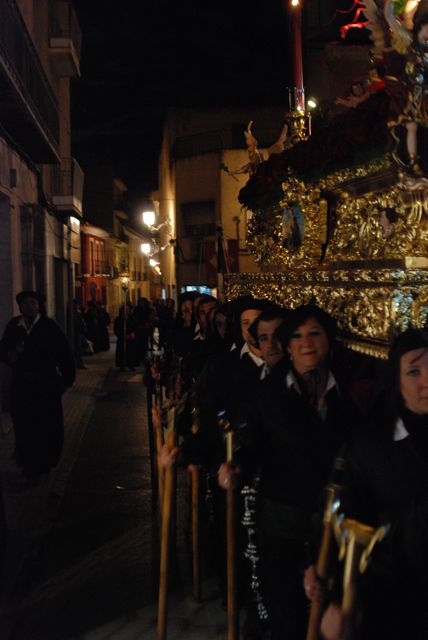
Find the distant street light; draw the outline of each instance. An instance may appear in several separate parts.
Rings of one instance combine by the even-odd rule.
[[[124,298],[123,321],[123,360],[121,364],[121,370],[124,371],[126,367],[127,351],[126,335],[127,333],[127,324],[126,320],[127,312],[127,298],[129,287],[130,281],[129,274],[126,272],[121,275],[121,287],[124,292]]]
[[[147,210],[142,212],[143,223],[149,227],[150,227],[154,226],[155,220],[156,219],[155,212],[151,210]]]
[[[312,97],[310,98],[309,98],[307,102],[307,106],[309,109],[313,109],[317,108],[318,104],[316,99]]]
[[[121,276],[121,286],[124,291],[125,291],[125,297],[127,292],[129,288],[129,284],[130,280],[129,276],[124,274],[124,275]]]

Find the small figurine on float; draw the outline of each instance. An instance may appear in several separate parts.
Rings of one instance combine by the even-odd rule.
[[[252,132],[253,121],[251,120],[248,124],[244,134],[248,150],[249,162],[240,168],[231,171],[226,165],[222,164],[221,168],[237,180],[236,175],[248,173],[249,175],[253,175],[256,171],[258,165],[266,160],[263,152],[258,147],[258,142]],[[282,152],[287,146],[288,125],[284,123],[278,138],[267,150],[268,159],[273,154]]]
[[[354,108],[369,98],[369,94],[363,81],[359,80],[355,80],[351,85],[349,93],[344,97],[337,97],[334,103],[348,108]]]
[[[385,80],[385,88],[391,99],[388,126],[397,146],[393,153],[394,160],[412,176],[423,176],[425,172],[420,163],[418,147],[418,127],[428,128],[428,13],[418,13],[419,0],[409,0],[403,3],[386,0],[381,14],[376,0],[366,0],[366,13],[369,19],[369,27],[372,32],[372,39],[375,45],[374,56],[382,70]],[[404,151],[398,148],[404,132]],[[401,12],[399,18],[396,13],[396,9]]]
[[[385,239],[389,239],[394,235],[395,231],[396,223],[398,219],[397,213],[393,208],[389,207],[384,207],[380,212],[380,216],[379,220],[382,231],[382,234]]]

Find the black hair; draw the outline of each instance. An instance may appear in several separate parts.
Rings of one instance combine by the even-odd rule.
[[[397,419],[404,407],[404,403],[400,388],[400,364],[402,356],[410,351],[423,348],[428,350],[428,331],[424,329],[413,328],[409,328],[398,335],[392,342],[389,353],[388,361],[378,388],[374,402],[374,407],[373,411],[376,418],[378,418],[380,423],[384,423],[387,429],[393,429]]]
[[[37,301],[39,305],[39,313],[42,317],[47,315],[46,308],[46,298],[43,293],[31,290],[24,290],[19,293],[15,296],[16,302],[21,310],[21,303],[27,298],[31,298]]]
[[[210,302],[214,302],[218,304],[218,299],[213,296],[206,294],[202,294],[196,305],[196,313],[198,313],[200,305],[206,304]]]
[[[335,318],[319,306],[312,304],[306,304],[298,307],[289,314],[286,324],[281,325],[278,337],[285,348],[288,346],[294,332],[302,325],[306,323],[309,319],[313,318],[322,326],[326,333],[330,346],[332,347],[336,338],[337,326]]]
[[[413,23],[413,27],[412,32],[414,40],[416,40],[419,32],[422,27],[426,24],[428,24],[428,13],[426,12],[425,12],[418,15],[418,13],[415,15]]]
[[[269,322],[274,320],[281,319],[286,322],[289,317],[291,312],[279,306],[272,303],[270,307],[264,310],[254,321],[251,325],[248,330],[252,337],[255,341],[255,346],[259,349],[258,334],[258,327],[260,322],[263,321]]]

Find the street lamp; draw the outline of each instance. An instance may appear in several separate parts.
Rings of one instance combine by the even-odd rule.
[[[144,210],[142,214],[143,222],[146,226],[151,227],[153,227],[155,223],[156,216],[154,211],[152,210]]]
[[[127,309],[127,298],[129,287],[130,280],[129,276],[130,275],[126,272],[121,275],[121,287],[124,292],[124,298],[123,321],[123,359],[121,365],[121,370],[123,371],[125,370],[127,355],[126,343],[127,325],[126,321]]]
[[[141,246],[141,250],[143,254],[148,255],[151,253],[151,244],[149,243],[142,243]]]

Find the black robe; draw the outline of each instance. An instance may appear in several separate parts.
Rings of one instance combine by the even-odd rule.
[[[381,423],[371,424],[365,432],[349,446],[345,470],[345,493],[342,499],[342,509],[346,516],[375,527],[387,524],[388,532],[384,539],[374,547],[367,570],[358,580],[357,603],[352,621],[352,639],[369,640],[385,637],[391,640],[406,638],[421,640],[428,637],[428,613],[426,604],[428,597],[427,565],[428,561],[428,416],[419,417],[403,409],[404,424],[410,433],[414,424],[417,431],[394,441],[390,427]],[[420,435],[418,439],[418,424],[422,421]]]
[[[13,318],[7,325],[0,346],[0,359],[11,366],[12,377],[10,405],[15,435],[16,455],[17,462],[26,475],[33,475],[47,472],[58,463],[62,450],[64,438],[64,430],[61,399],[63,391],[74,383],[75,369],[73,355],[66,337],[54,320],[43,316],[38,320],[29,334],[19,324],[21,316]]]
[[[303,572],[307,559],[307,547],[312,537],[313,522],[320,505],[335,455],[355,425],[358,413],[341,391],[334,387],[326,395],[326,416],[322,418],[306,396],[287,386],[286,377],[290,365],[287,360],[282,360],[264,381],[259,383],[257,390],[247,388],[247,404],[241,408],[242,445],[236,456],[246,477],[258,469],[260,479],[257,512],[257,531],[260,548],[262,583],[269,613],[272,639],[304,640],[308,605],[303,590]]]

